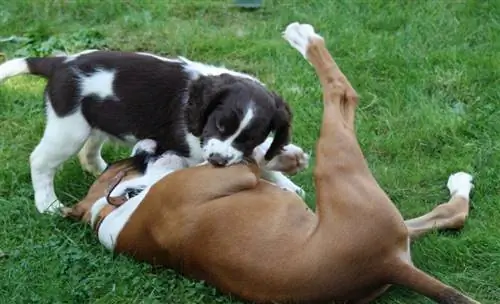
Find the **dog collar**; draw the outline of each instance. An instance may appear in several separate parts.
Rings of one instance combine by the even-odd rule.
[[[106,192],[106,197],[107,203],[99,212],[97,216],[95,225],[94,226],[94,230],[97,234],[100,227],[105,218],[113,211],[123,205],[129,198],[126,194],[118,196],[113,196],[115,197],[110,196],[112,192],[121,181],[126,175],[129,170],[121,170],[113,177],[113,181],[109,186]]]

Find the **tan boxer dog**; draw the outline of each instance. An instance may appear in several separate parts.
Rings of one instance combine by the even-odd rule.
[[[287,27],[284,36],[315,68],[323,89],[324,110],[320,134],[317,142],[314,181],[316,189],[316,211],[312,212],[300,197],[259,178],[262,153],[255,153],[255,159],[225,168],[216,168],[206,165],[178,170],[185,166],[179,157],[168,153],[157,159],[137,158],[154,150],[154,144],[147,141],[139,144],[138,152],[130,159],[111,165],[91,188],[87,197],[75,207],[66,211],[67,215],[89,221],[97,231],[101,243],[114,252],[127,254],[139,260],[174,269],[191,278],[204,280],[223,291],[247,300],[263,303],[309,303],[314,302],[367,303],[382,293],[392,284],[405,286],[439,303],[479,303],[422,271],[412,264],[410,253],[410,240],[432,229],[461,228],[468,215],[472,176],[462,172],[450,176],[448,184],[452,199],[424,216],[406,222],[372,175],[356,139],[354,124],[357,95],[326,49],[324,41],[310,25],[294,23]],[[127,196],[127,189],[138,189],[138,194]],[[147,166],[144,172],[139,172],[141,160]],[[112,192],[110,196],[103,195],[108,190]]]

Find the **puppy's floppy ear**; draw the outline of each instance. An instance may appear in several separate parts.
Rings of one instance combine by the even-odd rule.
[[[222,74],[217,76],[202,76],[191,82],[189,89],[189,98],[186,109],[186,117],[188,125],[188,130],[196,136],[200,136],[209,116],[229,91],[232,85],[235,81],[235,77],[227,74]]]
[[[272,143],[265,156],[265,160],[268,161],[274,157],[280,152],[282,148],[290,142],[291,132],[291,124],[293,116],[290,108],[288,104],[279,96],[273,92],[273,96],[275,100],[276,109],[273,117],[271,123],[271,131],[274,130],[274,138]]]

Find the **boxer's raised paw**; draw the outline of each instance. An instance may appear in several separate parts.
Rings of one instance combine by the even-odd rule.
[[[291,46],[298,50],[306,59],[306,55],[308,47],[312,39],[319,39],[323,40],[323,38],[315,32],[313,27],[309,24],[301,24],[296,22],[289,24],[283,33],[283,37],[289,42]]]

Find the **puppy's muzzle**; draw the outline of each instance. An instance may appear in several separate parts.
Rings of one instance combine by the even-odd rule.
[[[228,157],[226,157],[218,153],[211,153],[208,158],[208,162],[215,166],[226,166],[230,160],[230,158]]]

